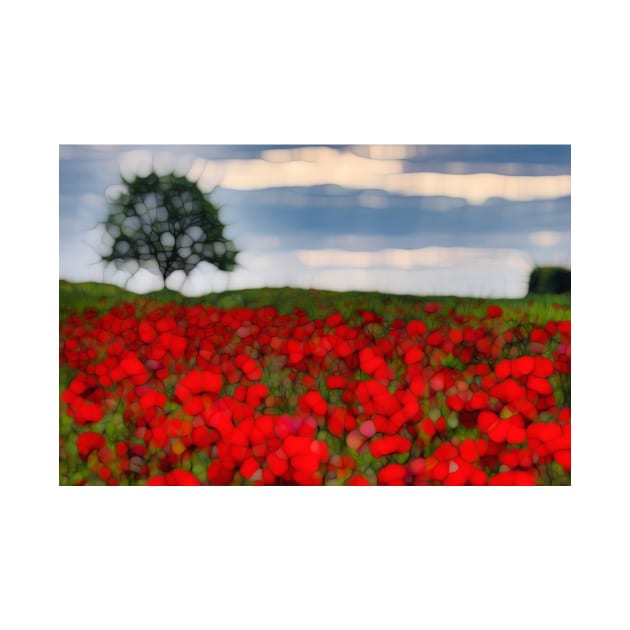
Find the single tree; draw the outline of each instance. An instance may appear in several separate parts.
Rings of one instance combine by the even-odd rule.
[[[186,276],[201,262],[205,261],[224,271],[232,271],[236,266],[237,251],[233,242],[224,236],[224,226],[219,217],[219,208],[211,202],[209,193],[204,193],[195,182],[174,173],[162,175],[152,172],[147,175],[128,179],[121,175],[122,182],[115,197],[109,200],[109,214],[103,225],[107,234],[107,250],[100,255],[104,262],[112,262],[134,274],[141,268],[158,269],[164,281],[175,271],[183,271]]]
[[[570,293],[571,288],[571,270],[562,267],[552,266],[546,267],[538,267],[534,268],[529,277],[528,294],[555,294]]]

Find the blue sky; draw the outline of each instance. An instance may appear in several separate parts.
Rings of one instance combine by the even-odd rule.
[[[519,297],[525,293],[529,273],[535,264],[559,264],[570,268],[570,147],[566,145],[423,146],[401,145],[350,145],[110,146],[60,145],[60,277],[75,281],[94,280],[122,284],[129,278],[98,263],[99,233],[92,228],[106,216],[106,189],[119,182],[121,174],[177,170],[213,192],[212,198],[222,209],[220,214],[240,252],[238,270],[228,275],[208,266],[199,266],[188,278],[174,274],[167,284],[191,296],[217,290],[267,286],[370,290],[431,295],[474,295],[488,297]],[[161,287],[161,279],[143,271],[130,280],[127,288],[142,292]]]

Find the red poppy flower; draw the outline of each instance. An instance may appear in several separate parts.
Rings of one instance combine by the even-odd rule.
[[[527,388],[539,394],[544,395],[550,395],[553,391],[552,387],[548,380],[532,375],[530,375],[527,380]]]
[[[436,420],[435,425],[437,432],[441,433],[445,433],[447,429],[447,424],[445,418],[441,416]]]
[[[528,375],[534,370],[536,364],[535,357],[527,356],[522,356],[512,361],[512,375],[516,378]]]
[[[489,399],[488,395],[484,392],[475,392],[466,405],[468,409],[473,410],[481,410],[487,408],[489,403]]]
[[[439,446],[433,454],[434,457],[439,461],[448,461],[452,459],[458,455],[458,450],[452,443],[446,442]]]
[[[246,478],[254,481],[258,481],[262,479],[262,471],[258,462],[254,457],[249,457],[243,461],[239,469],[242,476]]]
[[[425,313],[429,314],[433,314],[438,312],[442,309],[443,305],[441,303],[437,302],[426,302],[423,309]]]
[[[327,403],[318,391],[309,391],[299,398],[299,406],[304,412],[313,414],[319,416],[325,416],[327,411]]]
[[[310,446],[312,439],[308,437],[289,435],[284,440],[282,449],[288,457],[309,452]]]
[[[531,485],[536,485],[534,471],[516,471],[508,471],[499,473],[490,478],[488,485],[494,486]]]
[[[345,485],[350,486],[367,486],[371,485],[365,478],[365,477],[359,474],[355,474],[350,478]]]
[[[419,337],[425,334],[427,330],[427,326],[423,321],[417,320],[412,320],[407,323],[406,330],[409,336],[413,338]]]
[[[504,420],[499,419],[499,421],[490,427],[488,431],[488,436],[492,442],[499,444],[507,441],[507,437],[511,427],[510,423]]]
[[[448,408],[454,411],[460,411],[465,407],[465,402],[460,396],[455,395],[446,397],[446,404]]]
[[[549,339],[549,335],[544,329],[540,328],[534,328],[530,334],[530,340],[535,343],[546,344]]]
[[[120,364],[121,368],[126,375],[131,376],[137,375],[141,375],[145,373],[146,369],[143,363],[139,361],[138,357],[134,353],[129,353],[125,358],[121,360]]]
[[[535,365],[532,373],[535,377],[546,378],[553,374],[553,362],[545,357],[538,356],[534,358]]]
[[[490,395],[506,403],[512,402],[526,397],[525,389],[514,380],[512,379],[508,379],[494,386],[490,390]]]
[[[89,423],[95,423],[100,421],[104,415],[103,409],[97,404],[85,401],[81,399],[77,399],[74,408],[74,417],[77,424],[82,425]]]
[[[512,444],[520,444],[526,440],[527,436],[525,429],[521,427],[511,425],[508,426],[505,438],[507,443]]]
[[[166,485],[187,486],[197,486],[201,485],[200,481],[195,475],[188,471],[181,469],[174,469],[165,475],[165,479]]]
[[[100,449],[106,444],[105,439],[102,435],[95,432],[88,431],[78,435],[77,440],[77,446],[79,455],[85,459],[91,451]]]
[[[487,317],[492,318],[497,318],[502,316],[503,312],[501,308],[499,306],[495,305],[489,305],[487,308],[486,313],[487,311]]]
[[[467,462],[471,463],[478,460],[479,456],[476,445],[474,440],[470,438],[466,438],[459,446],[459,453],[462,458]]]
[[[330,389],[343,389],[347,386],[347,381],[345,377],[331,375],[326,378],[326,386]]]
[[[401,436],[385,436],[384,437],[372,440],[369,447],[371,455],[377,458],[389,455],[395,453],[404,453],[409,451],[412,445],[411,441]]]
[[[152,389],[149,389],[141,396],[140,401],[141,406],[145,409],[152,407],[158,407],[160,408],[164,406],[168,400],[166,395],[162,392],[157,391]]]
[[[454,344],[458,344],[462,342],[463,338],[463,332],[459,329],[451,329],[448,333],[449,338]]]
[[[379,485],[404,485],[404,480],[406,476],[406,470],[404,466],[399,464],[388,464],[379,470],[377,477]]]
[[[449,462],[448,474],[444,480],[443,484],[446,486],[457,486],[466,485],[470,479],[474,469],[471,465],[460,457],[457,457]]]
[[[404,362],[407,364],[418,363],[422,359],[423,353],[421,349],[415,346],[408,350],[405,354],[404,358]]]
[[[309,452],[309,453],[298,454],[290,457],[290,464],[296,471],[310,475],[314,474],[318,469],[320,464],[320,460],[317,455]]]
[[[267,386],[261,383],[255,383],[247,388],[246,402],[249,406],[255,408],[261,406],[263,402],[269,394],[269,390]]]
[[[272,452],[267,455],[266,460],[267,464],[275,476],[279,478],[286,474],[287,470],[288,472],[289,463],[285,453]]]
[[[444,372],[439,372],[430,378],[430,387],[435,391],[441,391],[445,388],[446,378]]]
[[[481,469],[473,468],[472,472],[471,470],[470,481],[471,485],[480,486],[486,485],[487,481],[487,473]]]
[[[571,454],[570,450],[556,450],[553,456],[555,461],[561,465],[567,472],[571,472]]]
[[[157,338],[157,334],[152,324],[146,321],[141,321],[138,329],[140,338],[145,344],[150,344]]]
[[[499,461],[506,466],[510,468],[516,468],[519,464],[519,458],[517,450],[503,450],[499,455]]]

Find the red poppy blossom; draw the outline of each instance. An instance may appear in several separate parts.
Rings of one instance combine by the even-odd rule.
[[[536,485],[534,473],[531,471],[520,471],[510,471],[499,473],[490,478],[488,485],[493,486],[498,486],[505,485],[503,486],[522,485]]]
[[[458,449],[452,444],[448,442],[445,442],[437,448],[433,455],[438,461],[448,461],[452,459],[458,455]]]
[[[295,455],[290,458],[290,465],[297,471],[310,475],[314,473],[318,470],[320,463],[319,457],[313,453],[309,452]]]
[[[537,377],[543,378],[547,378],[553,374],[553,362],[545,357],[539,356],[534,357],[534,364],[533,375]]]
[[[570,450],[559,450],[555,451],[553,456],[555,461],[561,465],[567,472],[571,472],[571,454]]]
[[[422,351],[419,347],[415,346],[408,350],[405,354],[404,358],[404,362],[407,364],[417,363],[422,359],[423,355]]]
[[[490,395],[506,403],[512,402],[526,397],[525,389],[514,380],[512,379],[508,379],[494,386],[490,390]]]
[[[409,451],[412,445],[411,441],[401,436],[385,436],[384,437],[372,440],[369,447],[371,455],[377,458],[389,455],[395,453],[404,453]]]
[[[549,395],[553,392],[553,388],[548,380],[532,375],[530,375],[527,380],[527,388],[541,395]]]
[[[494,368],[494,372],[498,379],[502,380],[506,379],[510,377],[512,373],[512,360],[505,359],[498,362]]]
[[[147,409],[151,407],[163,407],[166,403],[168,399],[164,393],[151,389],[149,389],[144,393],[140,399],[140,404],[143,408]]]
[[[351,477],[350,477],[346,483],[347,486],[367,486],[372,485],[365,478],[365,477],[359,474],[355,474]]]
[[[165,483],[164,485],[175,486],[197,486],[201,485],[199,479],[192,473],[182,469],[174,469],[165,475],[164,479]]]
[[[479,455],[474,439],[468,438],[464,440],[458,447],[460,456],[466,461],[471,463],[479,459]]]
[[[74,417],[77,424],[82,425],[89,423],[95,423],[100,421],[104,415],[103,409],[97,404],[77,399],[77,403],[74,407]]]
[[[331,375],[326,378],[326,386],[330,389],[344,389],[347,384],[346,378],[342,376],[337,376]]]
[[[423,309],[425,313],[429,314],[433,314],[438,312],[442,309],[443,305],[441,303],[437,302],[428,302],[424,305]]]
[[[77,446],[79,455],[83,458],[86,458],[91,451],[100,449],[106,444],[104,436],[95,432],[88,431],[78,435],[77,440]]]
[[[307,453],[309,452],[310,446],[312,439],[308,437],[290,435],[284,440],[282,450],[290,457],[300,454]]]
[[[489,401],[488,395],[484,392],[475,392],[466,405],[468,409],[473,410],[481,410],[487,408]]]
[[[276,452],[272,452],[267,455],[266,460],[267,464],[273,473],[277,477],[282,477],[288,470],[289,464],[288,460],[286,456],[282,457]]]
[[[121,368],[126,375],[131,376],[140,375],[144,373],[146,369],[143,363],[139,361],[138,357],[134,354],[130,353],[127,357],[121,360],[120,364]]]
[[[318,391],[308,391],[299,400],[299,408],[308,413],[312,413],[318,416],[325,416],[327,411],[327,403]]]
[[[527,356],[524,356],[517,358],[512,361],[512,375],[516,378],[528,375],[534,370],[536,364],[535,357]]]
[[[497,318],[502,316],[503,312],[503,310],[497,305],[489,305],[486,310],[488,318]]]
[[[267,386],[261,383],[255,383],[247,388],[246,401],[249,406],[254,408],[259,407],[269,394],[269,390]]]
[[[460,411],[465,407],[465,402],[460,396],[454,395],[446,398],[446,404],[448,408],[454,411]]]
[[[253,457],[249,457],[243,461],[240,467],[240,472],[245,478],[250,479],[258,480],[257,478],[262,479],[262,472],[259,464],[257,460]]]
[[[399,464],[389,464],[379,470],[377,477],[379,485],[403,485],[406,474],[406,470],[404,466]]]
[[[488,429],[488,436],[492,442],[499,443],[506,441],[507,436],[510,429],[510,424],[504,420],[500,419]]]
[[[409,337],[413,338],[421,336],[425,334],[427,330],[427,326],[423,321],[417,320],[412,320],[407,323],[406,330],[409,336]]]

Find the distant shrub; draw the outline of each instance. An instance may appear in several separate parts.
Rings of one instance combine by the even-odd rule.
[[[569,269],[558,267],[536,267],[530,274],[528,290],[528,294],[560,294],[570,292],[571,282],[571,273]]]

